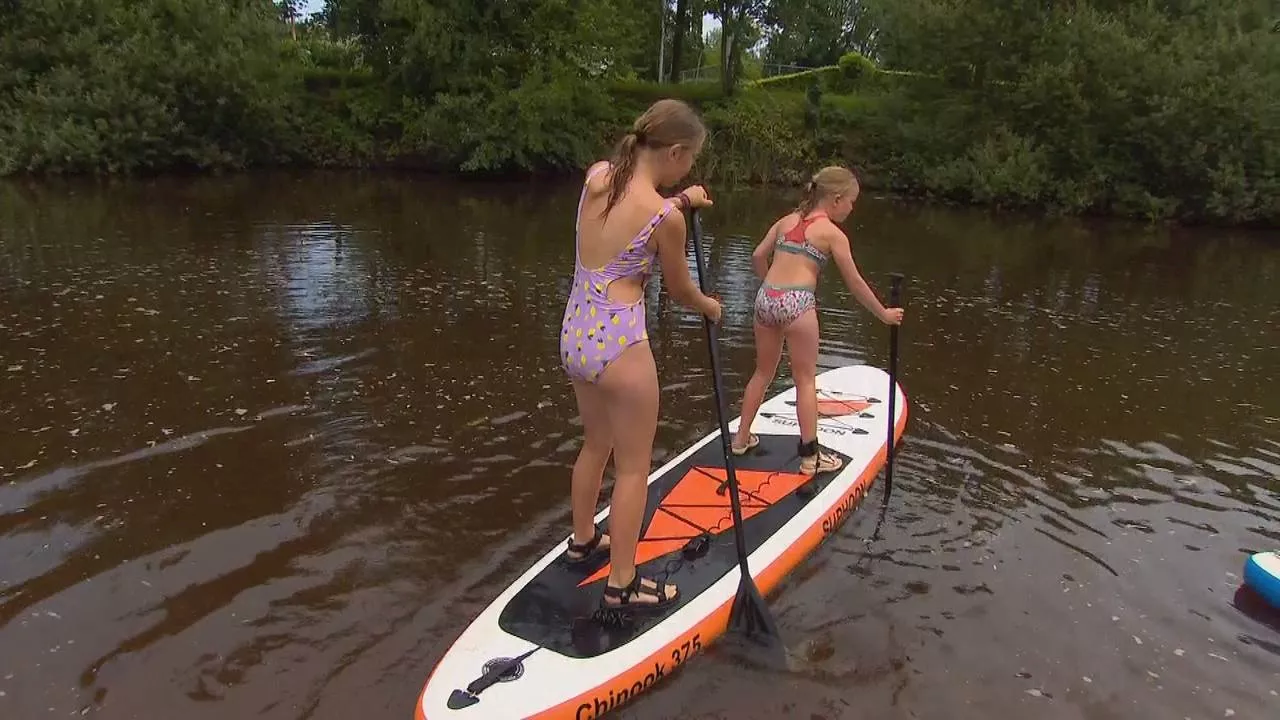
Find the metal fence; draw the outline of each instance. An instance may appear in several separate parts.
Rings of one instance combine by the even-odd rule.
[[[720,68],[719,63],[681,71],[680,82],[701,81],[715,81],[720,79]],[[764,78],[801,72],[814,68],[805,66],[778,64],[764,64],[761,68],[761,77]]]

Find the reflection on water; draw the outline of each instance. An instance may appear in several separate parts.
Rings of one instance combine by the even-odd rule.
[[[579,436],[572,397],[556,363],[555,338],[572,267],[572,215],[578,188],[472,184],[362,174],[248,175],[227,179],[0,185],[0,669],[0,716],[404,718],[433,663],[476,612],[568,528],[567,483]],[[797,666],[780,678],[714,650],[620,717],[979,718],[1013,706],[1044,718],[1271,717],[1280,687],[1279,615],[1238,590],[1245,552],[1280,546],[1280,296],[1277,246],[1259,237],[1017,218],[866,198],[848,224],[858,264],[877,289],[895,269],[908,275],[902,375],[913,409],[887,522],[873,540],[874,513],[863,511],[794,573],[772,603]],[[726,379],[736,397],[753,367],[750,253],[761,232],[794,198],[756,191],[723,194],[705,218],[710,282],[723,299]],[[675,306],[654,283],[649,290],[651,338],[665,392],[654,460],[664,459],[714,427],[704,338],[698,316]],[[885,361],[887,332],[853,301],[832,269],[821,284],[822,365]]]

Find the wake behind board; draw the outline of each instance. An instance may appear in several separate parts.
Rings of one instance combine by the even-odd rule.
[[[504,590],[458,637],[429,676],[414,708],[417,720],[560,718],[583,720],[600,717],[654,686],[725,632],[740,576],[735,550],[729,495],[718,493],[727,475],[718,428],[651,474],[637,561],[639,573],[678,585],[681,601],[662,610],[639,611],[626,627],[605,627],[589,619],[598,605],[609,570],[607,553],[591,564],[576,567],[564,563],[565,542],[556,545]],[[763,402],[752,428],[761,444],[735,459],[749,569],[761,593],[768,593],[860,504],[884,463],[888,428],[888,374],[878,368],[858,365],[830,370],[817,375],[818,399],[830,401],[819,416],[819,442],[845,461],[840,471],[810,477],[800,473],[794,386]],[[895,444],[905,428],[908,404],[899,386],[895,403]],[[608,507],[596,516],[597,528],[607,531]],[[731,433],[737,430],[738,418],[729,423]]]

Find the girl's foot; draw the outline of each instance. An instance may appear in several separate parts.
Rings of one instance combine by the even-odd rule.
[[[667,585],[665,581],[642,578],[637,571],[630,582],[625,587],[619,587],[606,583],[601,603],[604,608],[634,607],[648,609],[668,607],[680,598],[679,590],[673,585]]]
[[[818,473],[838,470],[843,464],[841,459],[822,450],[815,439],[807,443],[801,443],[798,451],[801,457],[800,472],[806,475],[814,475]]]
[[[582,544],[575,543],[573,537],[569,538],[565,559],[571,564],[582,564],[598,554],[607,554],[609,549],[609,537],[597,529],[591,540]]]
[[[749,440],[745,446],[739,446],[736,442],[730,446],[732,451],[735,455],[742,455],[759,445],[760,441],[758,437],[753,433],[749,433]]]

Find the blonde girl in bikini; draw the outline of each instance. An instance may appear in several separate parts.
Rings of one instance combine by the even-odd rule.
[[[815,290],[820,271],[832,257],[849,291],[882,322],[893,325],[902,323],[903,309],[884,307],[864,280],[854,262],[848,237],[837,225],[849,216],[861,190],[854,174],[846,168],[829,165],[814,175],[798,208],[773,223],[752,255],[753,270],[763,281],[755,299],[754,325],[757,356],[755,370],[746,388],[742,405],[740,426],[732,446],[734,454],[744,454],[760,442],[749,430],[777,369],[785,341],[796,391],[797,415],[801,435],[798,449],[802,473],[812,474],[840,469],[841,459],[822,451],[817,442],[817,415],[816,372],[819,337]]]

